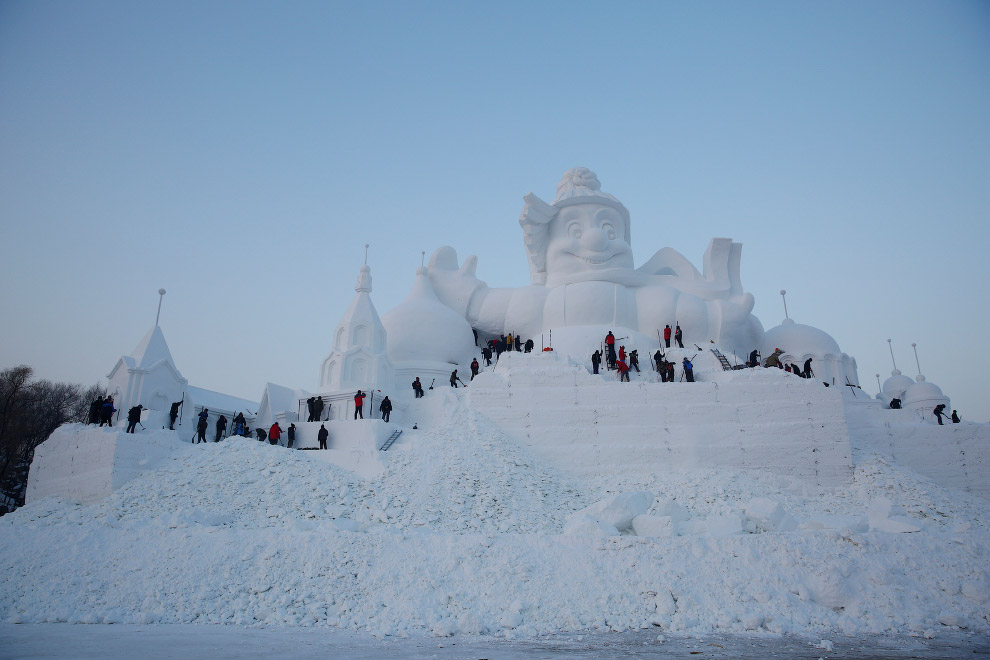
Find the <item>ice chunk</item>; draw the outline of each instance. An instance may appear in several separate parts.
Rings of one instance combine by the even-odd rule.
[[[637,515],[644,514],[649,510],[654,498],[652,493],[642,491],[622,493],[611,498],[603,500],[575,513],[572,517],[584,515],[607,524],[621,531],[629,529],[633,520]]]
[[[762,531],[777,531],[788,532],[797,529],[797,522],[783,507],[779,502],[765,498],[752,498],[745,507],[746,516]]]
[[[575,515],[570,517],[563,530],[563,534],[568,535],[614,536],[620,535],[620,532],[614,526],[587,515]]]
[[[632,530],[637,536],[652,537],[671,537],[677,534],[674,522],[672,516],[655,516],[646,514],[642,514],[634,517],[632,521]]]

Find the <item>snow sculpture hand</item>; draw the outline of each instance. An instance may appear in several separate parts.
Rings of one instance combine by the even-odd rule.
[[[750,341],[747,334],[753,326],[752,322],[756,318],[751,316],[755,301],[754,296],[749,292],[725,298],[718,303],[721,310],[721,326],[719,334],[722,340],[730,343],[734,341]]]
[[[463,265],[458,266],[456,250],[449,246],[443,246],[435,251],[430,260],[428,270],[430,281],[439,299],[471,322],[467,313],[469,304],[474,292],[487,285],[476,277],[477,257],[473,255],[465,259]]]

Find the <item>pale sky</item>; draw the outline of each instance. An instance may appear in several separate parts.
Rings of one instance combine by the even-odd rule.
[[[871,395],[891,371],[888,336],[901,372],[918,374],[911,343],[917,342],[922,374],[942,388],[965,420],[990,420],[987,293],[990,199],[990,4],[983,2],[500,2],[0,1],[0,368],[26,363],[41,377],[87,384],[99,382],[154,324],[160,286],[167,289],[160,322],[179,369],[192,385],[258,400],[266,381],[313,390],[369,244],[375,303],[381,315],[406,297],[421,257],[446,244],[479,257],[478,276],[494,287],[529,284],[518,216],[528,191],[552,201],[559,176],[570,167],[588,166],[631,213],[633,251],[639,266],[665,245],[677,249],[699,267],[710,238],[726,236],[742,243],[742,283],[758,300],[754,311],[768,330],[784,318],[779,290],[785,288],[791,318],[826,330],[858,362],[860,382]]]

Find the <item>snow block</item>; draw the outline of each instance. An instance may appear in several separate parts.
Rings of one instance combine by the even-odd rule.
[[[867,517],[869,522],[870,530],[889,533],[907,533],[918,532],[922,529],[917,526],[905,516],[900,514],[905,513],[903,508],[892,504],[887,498],[877,498],[870,506],[867,511]]]
[[[627,530],[631,527],[633,519],[638,515],[646,513],[652,504],[654,497],[652,493],[641,491],[620,494],[614,497],[600,501],[576,513],[571,517],[584,515],[605,523],[621,531]]]
[[[743,533],[743,526],[744,522],[740,516],[736,514],[725,514],[727,515],[709,517],[705,521],[706,531],[709,536],[716,537],[730,536]]]
[[[102,499],[141,473],[154,469],[165,459],[178,451],[188,450],[191,445],[180,440],[177,432],[164,430],[143,431],[135,434],[128,434],[116,428],[111,429],[79,424],[67,424],[59,428],[43,443],[36,448],[29,475],[26,497],[28,503],[47,496],[55,496],[89,502]]]
[[[796,530],[798,526],[796,521],[783,507],[779,502],[765,498],[752,498],[745,507],[746,516],[760,529],[764,531],[774,531],[787,532]]]
[[[675,536],[677,532],[672,516],[657,516],[642,514],[634,517],[632,521],[632,530],[636,536],[651,537],[659,537],[663,538]]]
[[[620,531],[613,526],[605,522],[596,519],[590,516],[582,514],[575,514],[569,518],[562,532],[563,534],[568,535],[607,536],[616,536],[620,535]]]

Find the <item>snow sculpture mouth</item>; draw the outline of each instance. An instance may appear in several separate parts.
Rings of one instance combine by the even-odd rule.
[[[569,252],[570,255],[590,265],[597,266],[605,265],[620,254],[618,253],[614,253],[606,257],[586,257]]]

